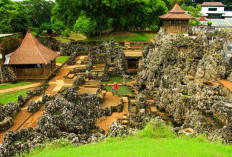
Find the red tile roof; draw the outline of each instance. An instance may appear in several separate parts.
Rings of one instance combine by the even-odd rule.
[[[187,20],[194,19],[194,17],[186,13],[185,12],[183,9],[182,10],[177,2],[175,5],[168,13],[161,16],[159,17],[162,19],[174,19]]]
[[[223,6],[221,7],[225,6],[227,5],[225,5],[221,2],[205,2],[201,5],[204,6],[208,7],[207,6],[211,7],[215,6],[215,7],[219,6],[217,7]]]
[[[10,57],[10,59],[9,64],[13,65],[24,64],[47,64],[54,59],[59,56],[57,53],[41,44],[36,37],[32,34],[30,30],[29,29],[21,45],[18,49],[14,51]]]
[[[207,19],[203,16],[198,20],[201,21],[207,21]]]

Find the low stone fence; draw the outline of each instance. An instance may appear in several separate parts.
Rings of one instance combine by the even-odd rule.
[[[232,29],[232,25],[231,27],[225,26],[192,26],[190,27],[189,28],[189,34],[193,34],[206,33],[213,33],[217,31],[220,31],[224,29]]]

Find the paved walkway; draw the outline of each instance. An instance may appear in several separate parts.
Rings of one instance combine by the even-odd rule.
[[[58,92],[59,91],[65,86],[72,86],[72,84],[67,84],[62,80],[57,80],[54,82],[48,83],[51,84],[55,84],[56,86],[52,91]]]
[[[0,90],[0,94],[11,92],[15,91],[22,90],[30,88],[34,88],[39,86],[42,84],[40,83],[34,83],[32,84],[21,86],[11,88],[5,89]]]

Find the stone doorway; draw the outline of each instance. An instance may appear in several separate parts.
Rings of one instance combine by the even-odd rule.
[[[128,64],[128,70],[133,69],[134,70],[138,70],[139,66],[139,60],[137,59],[129,59],[127,60]]]

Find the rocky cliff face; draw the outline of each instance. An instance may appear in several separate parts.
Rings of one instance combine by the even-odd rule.
[[[213,42],[207,40],[206,34],[201,34],[195,38],[187,37],[181,36],[183,35],[171,36],[166,34],[161,30],[157,36],[155,44],[151,44],[144,49],[142,63],[137,78],[137,85],[138,89],[148,92],[151,97],[154,91],[158,91],[158,95],[152,98],[156,100],[154,105],[159,109],[167,113],[168,116],[172,118],[174,124],[182,127],[179,129],[184,129],[187,127],[191,127],[196,132],[207,132],[208,135],[212,137],[216,132],[221,135],[223,134],[224,141],[228,142],[232,142],[231,129],[231,121],[229,122],[232,113],[231,104],[231,100],[223,94],[221,85],[217,85],[202,83],[208,81],[212,81],[216,82],[221,79],[227,79],[231,74],[231,66],[225,58],[224,43],[231,40],[231,34],[219,37]],[[221,125],[216,125],[219,120]],[[205,119],[206,123],[202,123]],[[220,131],[223,127],[224,131]],[[209,120],[213,120],[210,123]]]

